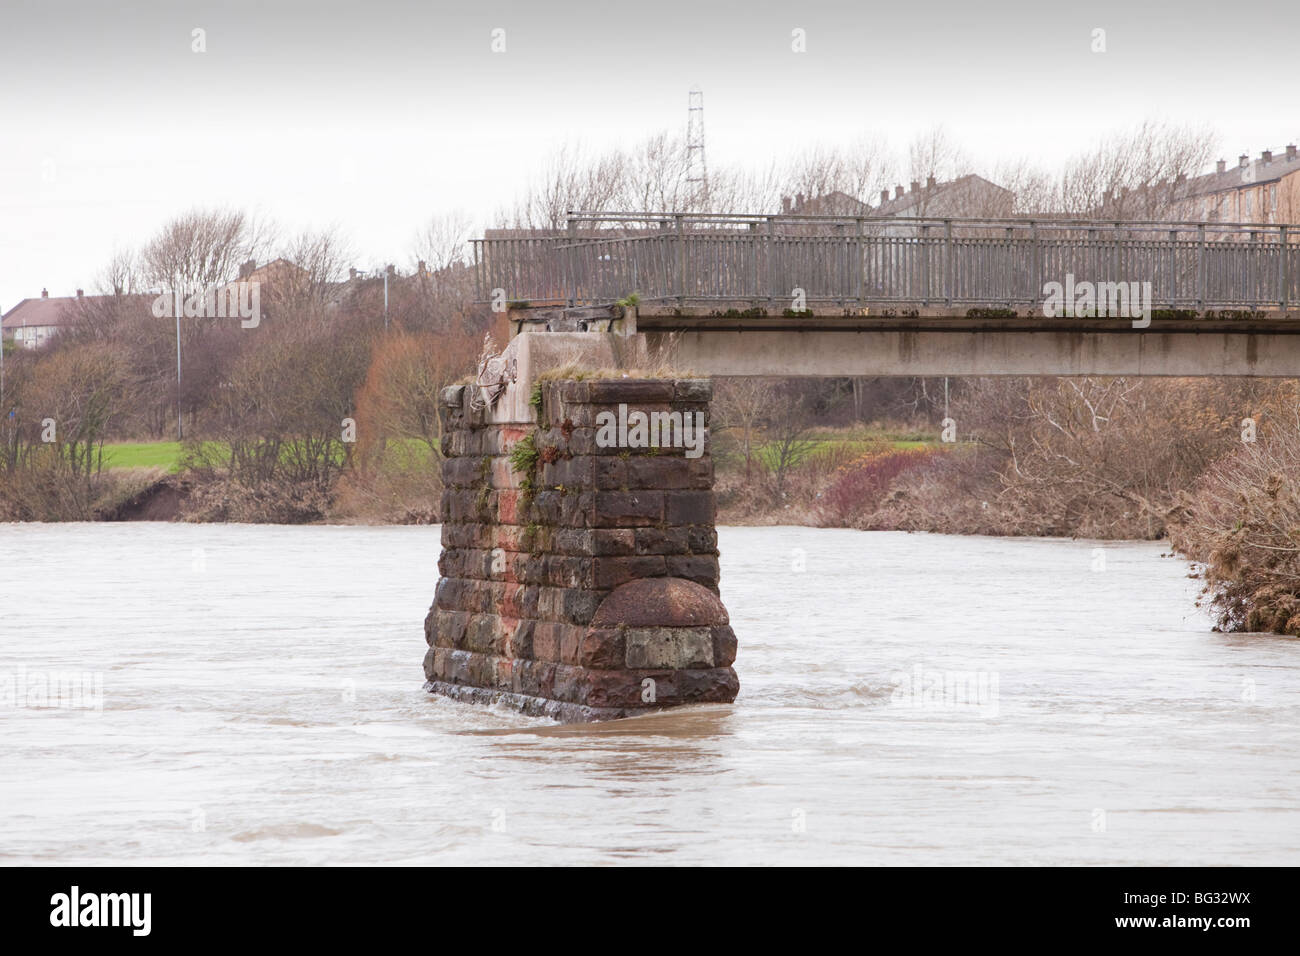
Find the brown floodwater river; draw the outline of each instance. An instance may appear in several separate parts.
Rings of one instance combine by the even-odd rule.
[[[739,639],[740,695],[732,705],[700,707],[601,725],[563,726],[427,696],[422,690],[423,620],[436,584],[439,528],[148,524],[0,525],[0,863],[416,864],[429,863],[1300,864],[1300,642],[1280,636],[1212,633],[1184,561],[1161,556],[1161,544],[914,535],[800,528],[720,528],[723,594]]]

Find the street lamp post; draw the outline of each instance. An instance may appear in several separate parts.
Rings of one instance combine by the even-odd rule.
[[[171,299],[176,321],[177,388],[178,441],[183,441],[183,421],[182,398],[181,331],[181,297],[174,291],[180,288],[179,281],[174,278]]]

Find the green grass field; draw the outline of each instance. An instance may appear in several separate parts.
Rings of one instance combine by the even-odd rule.
[[[104,469],[161,467],[174,474],[182,471],[183,448],[182,443],[175,441],[158,441],[160,442],[108,443],[104,445]],[[427,468],[432,453],[426,444],[417,439],[400,439],[389,442],[383,464],[396,470]],[[338,461],[342,461],[343,451],[338,447],[335,452]]]
[[[834,431],[813,431],[806,440],[811,443],[811,448],[804,461],[840,451],[847,451],[850,455],[864,454],[885,444],[895,450],[914,449],[939,446],[939,436],[863,429]],[[778,453],[778,443],[769,441],[757,447],[757,453],[760,460],[770,468],[774,467]]]
[[[938,436],[859,429],[839,432],[813,432],[809,439],[814,445],[809,457],[826,454],[838,447],[848,447],[851,451],[863,453],[885,442],[899,450],[929,447],[939,444]],[[183,445],[176,441],[109,443],[104,445],[104,468],[111,469],[157,467],[172,473],[180,473],[183,454]],[[391,442],[385,462],[393,468],[426,467],[425,460],[429,453],[425,445],[414,438]],[[776,444],[768,442],[758,448],[758,457],[765,461],[774,460]]]
[[[179,472],[182,453],[182,444],[177,441],[142,443],[106,443],[104,447],[104,467],[108,469],[122,468],[161,467],[172,473]]]

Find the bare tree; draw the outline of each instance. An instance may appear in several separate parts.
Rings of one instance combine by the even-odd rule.
[[[460,210],[432,216],[418,232],[413,245],[413,250],[419,262],[423,262],[431,275],[443,272],[469,262],[469,242],[474,232],[474,226],[467,214]]]
[[[133,250],[121,249],[113,252],[108,263],[101,272],[96,284],[102,294],[123,295],[140,291],[144,287],[142,279],[142,265],[139,257]]]
[[[718,380],[713,409],[715,423],[720,431],[732,433],[745,463],[745,476],[747,480],[751,478],[753,461],[762,432],[762,423],[773,402],[775,391],[773,385],[769,380],[758,378],[727,378]]]
[[[1058,202],[1061,211],[1070,214],[1100,218],[1157,220],[1167,217],[1174,208],[1175,188],[1180,177],[1195,175],[1212,161],[1217,138],[1207,129],[1148,120],[1133,130],[1108,137],[1094,149],[1067,162],[1060,176]]]
[[[578,146],[566,144],[552,154],[538,183],[529,190],[510,218],[510,225],[519,228],[554,230],[562,228],[570,211],[609,208],[621,189],[627,160],[621,151],[616,150],[592,157]]]
[[[786,481],[791,471],[804,462],[816,448],[817,442],[810,437],[814,418],[811,412],[808,392],[795,380],[778,389],[774,400],[769,406],[766,417],[766,436],[769,442],[769,458],[775,481],[774,492],[778,503],[784,498]]]
[[[319,230],[302,232],[291,238],[281,249],[280,256],[294,267],[277,273],[270,278],[268,284],[273,306],[283,313],[304,316],[322,311],[334,283],[341,279],[352,251],[336,225]]]
[[[237,279],[239,268],[244,262],[261,254],[268,248],[273,238],[270,227],[237,210],[206,210],[196,208],[169,221],[143,249],[140,258],[146,280],[163,289],[187,291],[204,289]]]

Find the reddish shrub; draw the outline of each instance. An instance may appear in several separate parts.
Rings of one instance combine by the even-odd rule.
[[[916,448],[869,453],[840,468],[837,476],[823,494],[819,503],[819,516],[823,526],[850,527],[861,527],[883,501],[895,479],[907,471],[930,463],[941,451],[931,448]]]

